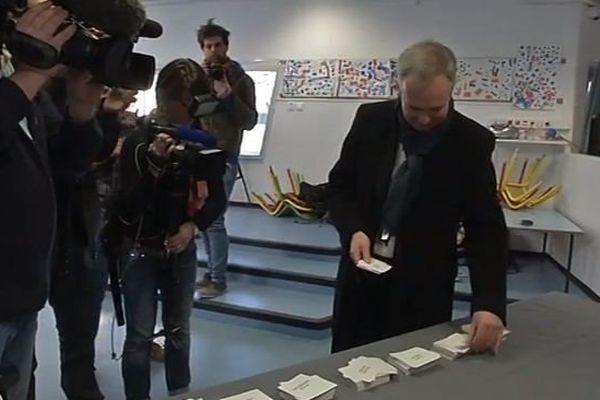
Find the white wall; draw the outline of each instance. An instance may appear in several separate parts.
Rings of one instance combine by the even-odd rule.
[[[597,184],[600,173],[600,157],[596,157],[578,154],[565,154],[559,163],[562,174],[563,194],[557,202],[557,208],[564,214],[581,227],[585,231],[583,235],[575,239],[575,249],[573,259],[573,274],[600,296],[600,191]],[[549,252],[563,265],[567,265],[568,250],[568,238],[559,235],[551,237],[549,244]]]
[[[519,44],[557,44],[563,46],[563,54],[569,62],[563,66],[560,91],[565,103],[552,112],[523,112],[513,109],[510,104],[492,105],[458,104],[460,110],[484,123],[499,118],[533,118],[549,120],[562,127],[569,127],[573,124],[574,86],[581,6],[576,4],[522,5],[516,0],[422,0],[418,6],[416,0],[295,0],[163,1],[147,2],[148,14],[165,25],[165,34],[161,40],[146,40],[141,43],[141,49],[156,54],[161,65],[176,57],[201,57],[194,34],[198,25],[213,17],[232,30],[231,55],[246,64],[256,59],[267,60],[265,64],[273,64],[279,59],[294,58],[347,57],[396,57],[408,44],[426,38],[438,39],[449,45],[459,57],[515,56]],[[290,103],[276,100],[262,160],[243,160],[243,167],[251,189],[259,192],[272,191],[266,168],[271,165],[283,172],[287,167],[300,171],[309,181],[322,182],[338,154],[341,143],[359,103],[355,101],[323,101],[305,100],[302,112],[290,111]],[[239,186],[234,195],[234,199],[244,199]],[[500,151],[498,159],[505,159],[511,152]]]

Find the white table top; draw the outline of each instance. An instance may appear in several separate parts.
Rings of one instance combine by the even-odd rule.
[[[552,233],[583,234],[584,232],[581,228],[557,211],[552,209],[538,209],[512,210],[503,207],[507,225],[509,229],[527,230],[531,231],[546,232]],[[529,220],[534,223],[528,226],[521,223],[522,220]]]

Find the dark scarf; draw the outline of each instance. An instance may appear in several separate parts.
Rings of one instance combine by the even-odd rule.
[[[451,102],[447,118],[443,123],[426,132],[416,131],[404,118],[400,101],[397,105],[399,139],[400,145],[398,151],[405,151],[406,158],[393,174],[383,210],[382,227],[381,232],[384,239],[388,235],[396,235],[404,219],[411,210],[415,200],[420,192],[423,172],[423,167],[425,160],[433,151],[450,126],[454,116],[454,108]]]

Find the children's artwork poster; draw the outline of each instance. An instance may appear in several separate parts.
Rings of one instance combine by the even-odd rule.
[[[499,102],[511,102],[513,93],[513,76],[514,60],[511,58],[462,58],[457,60],[457,82],[454,89],[453,98],[458,101]]]
[[[280,96],[284,98],[304,98],[308,97],[321,98],[331,98],[336,96],[339,82],[339,60],[286,60],[283,64],[283,80],[280,93]]]
[[[514,81],[513,104],[516,108],[534,110],[550,110],[555,108],[558,96],[557,83],[558,75],[561,62],[561,46],[553,45],[542,46],[524,45],[519,48],[518,55],[516,59]]]
[[[388,98],[391,96],[392,76],[392,64],[390,59],[352,60],[345,59],[340,61],[340,76],[337,97],[344,98]]]

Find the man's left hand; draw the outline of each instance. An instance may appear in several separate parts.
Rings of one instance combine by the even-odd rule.
[[[75,123],[84,123],[94,118],[98,109],[105,87],[103,84],[94,82],[91,72],[72,69],[70,69],[66,75],[67,87],[67,102],[69,113]]]
[[[475,353],[482,353],[487,351],[491,351],[497,353],[502,342],[504,327],[502,320],[496,315],[487,311],[478,311],[473,314],[469,336],[470,350]]]
[[[177,234],[168,238],[165,244],[168,251],[175,254],[178,254],[182,252],[186,249],[190,242],[194,237],[195,233],[195,229],[193,223],[188,222],[181,225]]]

